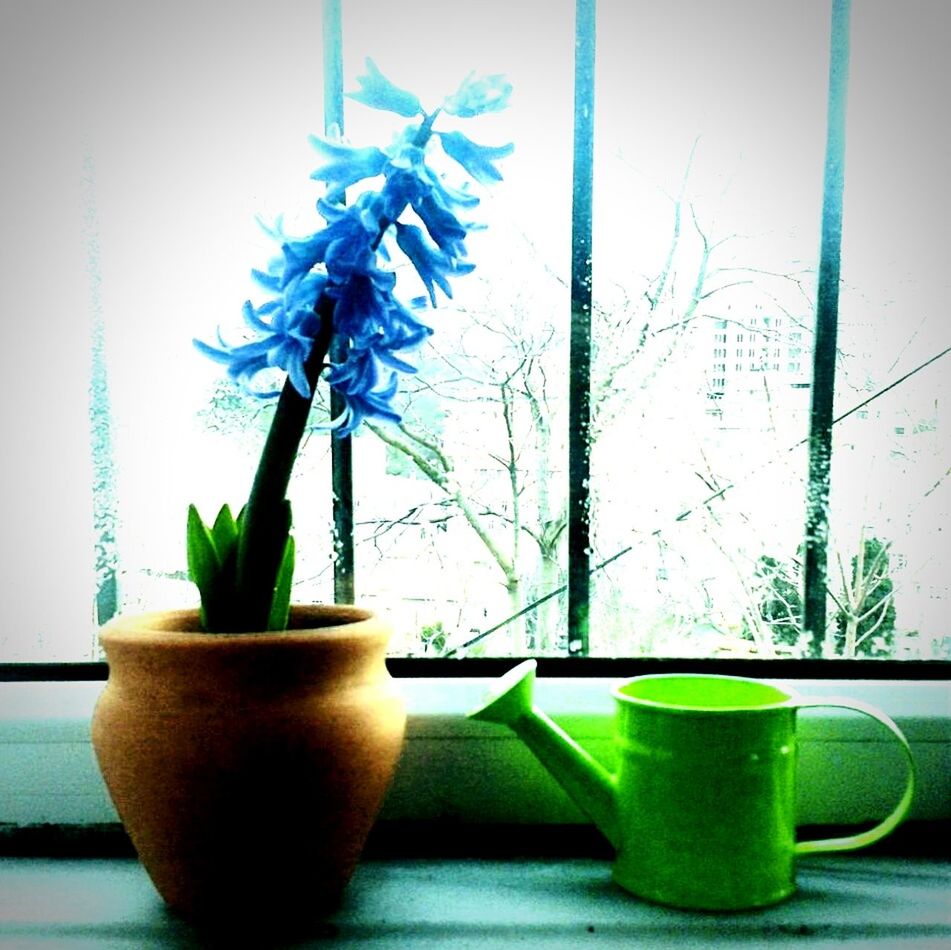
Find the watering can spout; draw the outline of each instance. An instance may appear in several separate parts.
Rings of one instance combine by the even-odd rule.
[[[543,712],[534,705],[533,694],[537,664],[535,660],[527,660],[505,674],[494,686],[482,704],[467,715],[473,719],[505,725],[511,728],[559,783],[579,808],[590,817],[613,846],[618,847],[617,810],[614,777]]]

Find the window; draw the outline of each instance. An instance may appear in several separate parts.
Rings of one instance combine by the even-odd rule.
[[[825,5],[785,11],[737,1],[684,18],[674,6],[603,1],[598,7],[593,194],[592,421],[587,544],[572,546],[569,401],[574,3],[486,4],[456,32],[445,3],[426,6],[409,30],[399,12],[354,1],[343,3],[346,89],[371,55],[394,80],[437,102],[472,67],[509,74],[516,88],[511,109],[466,130],[476,140],[517,145],[475,215],[489,226],[470,240],[476,270],[431,317],[437,331],[406,388],[403,431],[366,430],[354,439],[356,595],[394,617],[400,654],[423,655],[438,624],[454,657],[516,655],[951,658],[947,575],[940,539],[949,531],[948,382],[942,359],[940,268],[930,264],[949,216],[927,103],[940,115],[939,5],[857,5],[853,11],[842,267],[831,479],[828,624],[821,644],[800,637],[807,457],[797,446],[808,434],[809,393],[763,371],[731,388],[716,418],[705,406],[710,331],[751,324],[757,306],[782,309],[769,334],[812,355],[822,195],[829,19]],[[5,189],[7,246],[23,249],[2,264],[17,341],[5,348],[4,437],[21,485],[4,493],[2,514],[17,556],[3,578],[11,615],[0,636],[0,661],[93,659],[95,622],[114,611],[195,602],[184,572],[183,522],[188,501],[206,513],[244,498],[270,409],[226,387],[217,368],[191,352],[190,339],[237,332],[251,268],[264,265],[269,249],[254,218],[311,213],[318,191],[306,135],[321,132],[317,5],[303,3],[281,51],[280,78],[248,69],[261,58],[260,11],[229,9],[225,45],[220,11],[166,3],[134,18],[118,0],[94,0],[48,24],[39,8],[3,12],[3,71],[25,99],[2,106],[4,129],[21,145]],[[302,600],[333,597],[334,565],[327,437],[315,430],[301,459],[293,488]],[[583,636],[566,623],[571,566],[584,561],[590,574],[590,626]],[[354,143],[375,142],[399,120],[348,104],[344,131]],[[30,52],[46,32],[85,39],[42,62]],[[861,418],[850,410],[872,401],[882,418]],[[428,466],[451,476],[452,491],[426,474]],[[911,37],[897,52],[882,45],[898,32]],[[208,70],[207,50],[224,48],[220,63]],[[889,220],[889,242],[869,240]],[[862,498],[843,488],[861,475]],[[726,389],[725,361],[714,384]]]

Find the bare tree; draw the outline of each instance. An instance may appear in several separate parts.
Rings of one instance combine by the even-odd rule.
[[[444,501],[463,518],[497,566],[513,618],[529,603],[559,588],[563,580],[562,558],[567,522],[567,492],[559,431],[565,431],[568,359],[563,316],[549,304],[520,299],[518,288],[506,286],[501,301],[490,290],[484,311],[456,311],[481,341],[493,341],[490,347],[470,347],[465,329],[457,342],[436,339],[433,374],[424,376],[421,386],[446,399],[478,398],[480,408],[478,450],[501,476],[490,490],[464,478],[473,461],[451,448],[441,434],[409,421],[396,428],[370,425],[375,435],[414,464],[420,473],[446,495]],[[592,432],[595,437],[647,389],[658,372],[677,355],[697,320],[712,318],[706,308],[713,298],[758,279],[715,261],[728,239],[714,240],[701,224],[695,208],[685,198],[687,172],[680,192],[673,201],[671,229],[661,271],[651,278],[630,277],[630,287],[619,287],[620,302],[594,302],[594,353],[592,386]],[[544,601],[527,624],[521,616],[509,626],[507,641],[512,649],[544,653],[558,649],[559,603],[555,598]],[[525,286],[548,284],[556,290],[566,290],[565,279],[544,261],[530,240],[522,235],[526,261],[518,270]],[[686,214],[691,227],[682,226]]]
[[[852,559],[851,577],[846,571],[840,551],[836,556],[841,586],[841,595],[837,598],[830,588],[828,592],[838,608],[835,627],[830,629],[833,651],[833,655],[854,658],[861,652],[872,654],[879,651],[871,649],[876,635],[886,642],[892,635],[895,621],[894,590],[889,574],[889,557],[890,542],[883,543],[876,538],[866,538],[864,526],[861,530],[856,554]],[[859,651],[863,644],[867,645],[864,651]]]

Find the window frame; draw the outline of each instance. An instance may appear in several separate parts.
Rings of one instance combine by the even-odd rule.
[[[381,819],[392,822],[447,822],[480,825],[539,825],[590,824],[508,729],[467,719],[465,713],[477,704],[493,680],[471,673],[455,677],[397,677],[394,685],[405,698],[409,715],[406,744]],[[79,830],[118,823],[98,770],[89,735],[89,722],[102,682],[91,679],[84,682],[0,681],[0,853],[5,834],[42,825]],[[865,717],[842,715],[836,710],[803,710],[798,731],[800,791],[797,824],[812,826],[854,825],[880,820],[895,803],[903,786],[901,753],[886,731]],[[801,695],[845,696],[876,705],[894,718],[909,739],[916,762],[917,791],[910,818],[913,822],[951,819],[951,696],[947,682],[939,680],[788,679],[772,676],[769,681]],[[540,675],[536,689],[537,704],[596,757],[611,767],[613,712],[610,690],[616,677]]]
[[[515,657],[453,659],[392,657],[387,664],[409,706],[408,740],[395,784],[382,815],[385,819],[544,824],[584,820],[508,731],[468,720],[464,715],[491,680],[519,662]],[[946,778],[951,768],[951,699],[947,661],[832,659],[821,660],[633,657],[625,658],[549,657],[538,659],[539,704],[586,746],[601,754],[611,744],[610,684],[620,679],[651,672],[711,672],[768,679],[804,693],[840,694],[872,702],[894,717],[905,730],[917,755],[919,790],[913,818],[951,818],[951,793]],[[0,826],[89,825],[117,820],[96,767],[87,729],[95,699],[109,672],[105,662],[0,663]],[[839,825],[881,817],[881,802],[890,800],[889,769],[859,768],[855,762],[877,762],[887,740],[862,720],[814,710],[803,717],[802,744],[804,763],[816,783],[799,816],[801,823]],[[339,61],[325,57],[330,123],[340,102]],[[324,0],[324,32],[339,30],[340,0]],[[346,498],[346,459],[342,459],[336,495]],[[352,575],[335,584],[338,600],[352,589]],[[852,761],[848,782],[839,771],[843,760]],[[590,19],[595,0],[578,0]],[[586,586],[576,573],[575,591]],[[833,0],[840,11],[848,3]]]
[[[587,678],[614,680],[636,675],[667,672],[708,673],[756,678],[780,679],[788,682],[806,681],[848,682],[852,680],[876,682],[951,682],[951,663],[941,660],[833,659],[779,659],[692,657],[537,657],[539,676],[557,680]],[[394,678],[404,680],[452,680],[499,676],[526,657],[498,656],[463,658],[389,656],[386,665]],[[72,662],[24,662],[0,663],[0,684],[24,682],[106,682],[109,667],[104,660]]]
[[[715,658],[610,658],[569,656],[540,658],[540,675],[563,677],[616,675],[616,671],[707,670],[750,676],[777,676],[787,679],[937,680],[947,678],[950,665],[944,661],[737,659]],[[592,177],[595,0],[576,0],[575,127],[575,164],[572,243],[573,258],[572,305],[573,358],[588,366],[582,351],[590,345],[590,324],[578,324],[577,314],[591,310],[590,212]],[[823,249],[831,255],[825,266],[827,287],[820,287],[818,323],[832,321],[821,352],[818,340],[813,390],[822,389],[829,404],[828,420],[813,417],[810,443],[818,439],[828,455],[829,435],[837,419],[831,419],[831,396],[834,379],[835,313],[837,298],[837,245],[841,198],[829,193],[842,182],[827,181],[822,214]],[[850,0],[831,0],[832,28],[829,85],[829,124],[826,163],[842,178]],[[572,503],[575,541],[569,541],[571,570],[568,586],[569,642],[587,643],[587,631],[577,632],[578,624],[587,616],[588,580],[592,572],[588,555],[587,495],[588,471],[586,466],[570,476],[575,485]],[[342,0],[323,0],[325,128],[343,128]],[[452,658],[392,657],[389,666],[397,677],[432,679],[490,675],[516,662],[518,658]],[[0,682],[105,680],[107,673],[105,662],[0,663]],[[334,440],[334,518],[340,534],[352,540],[352,488],[347,451],[349,439]],[[335,600],[345,601],[353,590],[353,544],[335,561]],[[811,570],[807,558],[805,610],[816,601],[817,579],[825,557],[813,553]],[[107,574],[96,603],[115,602],[114,575]],[[586,456],[587,446],[583,440],[574,442],[574,455]],[[587,403],[578,395],[574,412],[583,414]],[[573,435],[586,432],[583,426],[570,426]]]

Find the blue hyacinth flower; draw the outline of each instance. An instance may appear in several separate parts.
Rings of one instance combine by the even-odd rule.
[[[392,404],[400,375],[417,371],[403,354],[421,345],[433,331],[418,319],[415,311],[436,302],[436,288],[452,298],[451,279],[469,273],[475,266],[466,261],[465,238],[477,225],[459,218],[456,210],[476,207],[480,199],[464,187],[454,187],[426,163],[431,134],[438,135],[444,152],[475,180],[486,185],[502,178],[494,163],[512,152],[512,146],[481,146],[458,132],[432,132],[432,124],[439,110],[427,116],[416,96],[392,84],[369,59],[366,73],[359,78],[360,90],[348,94],[353,100],[415,120],[386,148],[360,148],[314,136],[309,139],[325,161],[310,177],[327,185],[327,192],[315,205],[324,223],[313,234],[287,236],[280,219],[266,230],[281,250],[265,269],[251,272],[269,298],[257,308],[246,302],[243,317],[256,339],[236,345],[195,343],[204,354],[227,365],[229,375],[250,392],[266,397],[278,392],[255,390],[258,374],[283,369],[296,390],[307,399],[312,395],[304,369],[320,326],[317,306],[322,296],[333,302],[333,334],[344,353],[328,370],[326,380],[342,396],[346,409],[331,424],[341,436],[353,432],[364,419],[400,420]],[[512,89],[502,76],[477,77],[473,73],[443,105],[443,110],[462,119],[502,109]],[[386,245],[390,236],[422,280],[428,298],[416,298],[409,309],[395,298],[396,275]],[[383,178],[379,189],[367,188],[353,200],[345,201],[345,190],[362,182]],[[415,216],[413,224],[400,219],[409,208]]]

